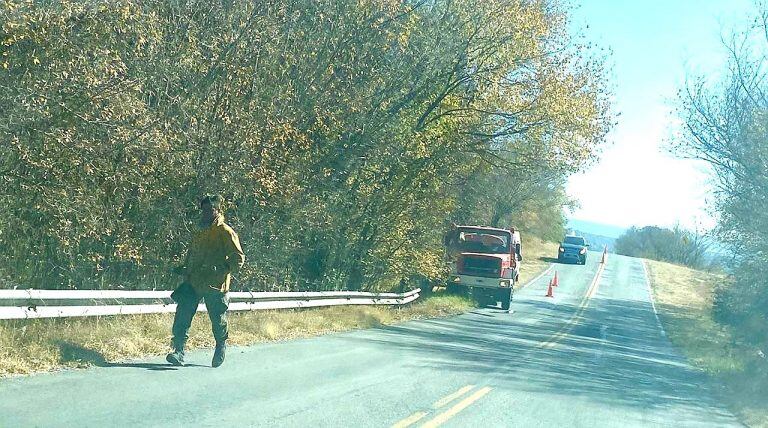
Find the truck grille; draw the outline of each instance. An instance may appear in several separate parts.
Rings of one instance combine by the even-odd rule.
[[[575,256],[579,255],[580,249],[574,248],[566,248],[564,252],[567,255],[571,256]]]
[[[462,262],[459,266],[459,272],[460,274],[483,277],[496,278],[500,277],[501,271],[501,259],[493,257],[471,256],[462,256]]]

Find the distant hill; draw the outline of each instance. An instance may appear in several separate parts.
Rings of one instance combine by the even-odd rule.
[[[622,235],[626,229],[622,227],[575,219],[568,220],[567,228],[568,232],[577,235],[585,237],[587,241],[590,245],[592,250],[597,251],[602,250],[607,244],[609,252],[613,250],[616,239]]]
[[[574,219],[570,219],[567,224],[568,229],[581,231],[581,232],[604,237],[611,238],[617,238],[625,232],[627,228],[612,225],[608,225],[589,221]]]
[[[570,229],[568,233],[579,236],[583,236],[590,245],[590,250],[595,251],[602,251],[605,246],[607,246],[609,251],[613,251],[614,246],[616,239],[614,238],[598,235],[578,230]]]

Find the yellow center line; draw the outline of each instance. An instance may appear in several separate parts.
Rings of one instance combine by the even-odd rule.
[[[547,341],[539,344],[538,348],[548,348],[552,347],[569,334],[577,320],[580,319],[587,308],[591,299],[596,295],[605,264],[600,264],[597,272],[581,301],[577,310],[565,325]],[[492,390],[490,387],[483,387],[444,412],[438,415],[421,426],[421,428],[431,428],[438,427],[475,402]],[[433,404],[432,409],[438,409],[457,399],[473,389],[475,385],[466,385],[455,392],[444,397]],[[393,425],[392,428],[405,428],[412,425],[425,417],[429,412],[420,411],[415,413]],[[550,270],[548,268],[545,273]]]
[[[398,422],[391,427],[393,428],[405,428],[417,422],[427,415],[427,412],[417,412]]]
[[[466,385],[455,392],[451,394],[444,397],[433,404],[432,407],[434,409],[438,409],[448,404],[457,398],[463,395],[474,388],[476,385]]]
[[[604,268],[605,264],[600,264],[597,272],[594,278],[582,300],[577,310],[565,325],[547,341],[538,345],[539,348],[550,348],[557,344],[561,340],[568,335],[574,326],[576,321],[580,319],[587,308],[591,298],[595,296],[597,291]]]
[[[458,390],[440,399],[432,405],[432,409],[436,410],[441,408],[458,398],[470,391],[476,386],[474,385],[466,385]],[[429,412],[421,411],[413,414],[393,425],[392,428],[405,428],[417,422],[427,415]]]
[[[599,283],[603,272],[604,267],[605,266],[601,264],[598,270],[598,272],[595,279],[594,278],[594,283],[591,285],[589,295],[588,293],[588,298],[590,299],[594,297],[597,293],[599,287]]]
[[[420,427],[423,428],[434,428],[439,426],[444,423],[469,406],[490,392],[492,388],[488,387],[483,387],[471,395],[429,421]]]

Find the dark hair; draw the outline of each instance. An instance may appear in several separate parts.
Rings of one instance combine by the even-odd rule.
[[[211,205],[212,208],[219,210],[221,210],[224,204],[224,198],[218,194],[207,194],[200,200],[199,207],[202,208],[205,204]]]

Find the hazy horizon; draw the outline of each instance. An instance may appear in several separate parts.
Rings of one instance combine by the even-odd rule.
[[[571,214],[574,218],[597,223],[623,227],[653,225],[669,227],[679,224],[691,229],[712,229],[716,220],[707,212],[711,193],[705,168],[699,163],[677,159],[665,152],[665,144],[674,133],[678,122],[673,106],[678,92],[689,77],[704,76],[715,81],[724,64],[726,53],[720,38],[748,18],[754,7],[750,0],[716,1],[679,0],[674,2],[655,0],[640,2],[618,2],[606,0],[582,0],[574,12],[573,29],[583,34],[588,41],[611,51],[608,56],[614,88],[615,112],[619,114],[616,125],[607,137],[608,141],[598,162],[586,171],[572,176],[568,184],[568,194],[581,202],[581,207]]]

